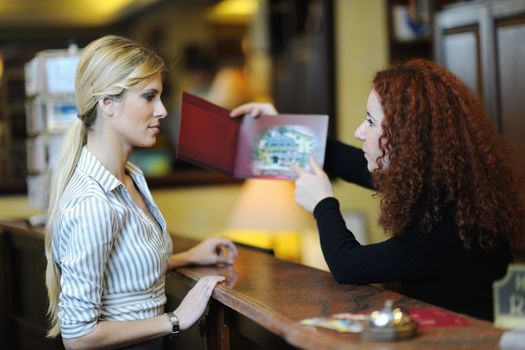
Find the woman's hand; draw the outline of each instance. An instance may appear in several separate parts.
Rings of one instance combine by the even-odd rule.
[[[203,265],[224,264],[233,264],[235,257],[239,254],[233,242],[227,239],[221,238],[208,238],[184,253],[188,263],[191,264]]]
[[[325,198],[333,197],[333,190],[329,178],[316,161],[310,156],[310,165],[314,173],[310,173],[299,167],[294,165],[292,168],[298,176],[295,182],[295,198],[297,203],[307,211],[312,212],[318,203]]]
[[[259,103],[255,102],[253,103],[247,103],[239,106],[230,112],[230,117],[237,117],[242,116],[247,114],[255,118],[261,115],[274,115],[278,114],[274,106],[270,103]]]
[[[179,306],[174,311],[179,321],[179,326],[181,330],[185,330],[191,327],[203,314],[214,289],[217,284],[225,280],[225,277],[221,276],[207,276],[200,279],[184,298]]]

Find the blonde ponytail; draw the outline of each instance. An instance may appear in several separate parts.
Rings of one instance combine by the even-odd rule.
[[[52,323],[47,335],[49,337],[55,337],[60,334],[60,326],[58,316],[58,306],[60,290],[60,272],[53,260],[51,248],[53,233],[53,228],[60,199],[74,171],[81,153],[82,148],[86,142],[86,128],[81,120],[77,119],[66,133],[64,137],[59,155],[58,160],[55,166],[56,171],[52,171],[48,213],[48,222],[45,229],[45,252],[47,260],[46,277],[46,283],[49,300],[48,315]]]

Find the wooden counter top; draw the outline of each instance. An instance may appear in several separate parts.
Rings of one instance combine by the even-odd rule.
[[[346,349],[354,347],[361,349],[489,349],[497,348],[502,331],[495,329],[491,323],[469,317],[470,326],[462,327],[446,327],[420,328],[418,336],[411,340],[394,343],[378,343],[361,340],[360,335],[348,333],[341,334],[334,331],[298,325],[298,321],[309,317],[324,316],[345,312],[370,312],[382,308],[386,300],[392,299],[397,307],[427,306],[427,304],[384,289],[365,285],[350,285],[338,284],[329,273],[278,259],[262,253],[240,248],[239,256],[233,267],[203,267],[181,268],[176,272],[194,282],[204,275],[218,274],[226,276],[227,281],[215,289],[213,296],[217,301],[246,316],[265,328],[278,335],[294,346],[306,349]]]
[[[492,323],[467,317],[472,325],[467,326],[419,328],[417,337],[407,341],[383,343],[360,340],[360,334],[344,333],[299,325],[298,321],[308,317],[323,316],[345,312],[369,312],[381,308],[386,300],[392,299],[396,306],[405,307],[429,305],[384,289],[366,285],[337,284],[330,273],[282,260],[260,252],[240,247],[238,256],[233,266],[213,267],[186,267],[168,273],[166,292],[168,297],[182,284],[190,288],[202,276],[214,274],[223,275],[228,279],[216,288],[212,298],[221,305],[235,312],[282,339],[291,347],[307,349],[426,349],[492,349],[497,348],[502,331],[494,328]],[[1,223],[5,232],[22,234],[22,236],[43,239],[41,231],[28,228],[24,223]],[[174,245],[176,252],[187,248],[196,242],[174,236]],[[220,348],[230,348],[222,344]],[[229,332],[223,329],[220,333]]]

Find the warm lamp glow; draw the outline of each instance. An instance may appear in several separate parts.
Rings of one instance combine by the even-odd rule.
[[[261,248],[272,249],[277,257],[299,262],[301,258],[301,232],[312,225],[313,220],[311,215],[296,204],[294,196],[294,186],[291,181],[250,179],[244,183],[240,196],[233,211],[228,228],[223,234],[234,241]]]
[[[33,26],[60,26],[89,27],[106,25],[115,19],[140,10],[162,0],[41,0],[37,1],[33,0],[0,0],[0,25],[17,27],[26,25]]]
[[[249,19],[258,11],[258,0],[224,0],[213,6],[208,12],[207,15],[208,20],[215,23],[234,24],[246,24]]]
[[[290,181],[250,179],[245,182],[236,206],[233,211],[230,222],[229,228],[233,230],[259,230],[271,232],[296,230],[300,230],[310,225],[312,220],[311,215],[297,205],[294,198],[294,184]]]
[[[301,232],[312,225],[313,217],[295,203],[294,186],[291,181],[250,179],[245,182],[242,188],[240,196],[233,211],[228,228],[224,233],[225,236],[237,242],[261,248],[272,249],[277,257],[299,262],[301,261]]]
[[[99,16],[106,17],[110,17],[127,6],[129,6],[132,0],[107,0],[105,1],[101,1],[97,2],[93,1],[86,3],[86,8],[89,8],[89,11],[91,11]]]

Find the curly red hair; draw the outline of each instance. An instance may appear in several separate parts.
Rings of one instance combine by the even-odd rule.
[[[509,157],[510,152],[498,135],[482,103],[471,90],[452,73],[435,63],[420,58],[399,64],[377,73],[373,81],[373,88],[379,96],[384,111],[383,132],[380,142],[382,157],[378,158],[379,169],[374,172],[374,181],[382,193],[380,223],[386,231],[400,236],[409,225],[418,224],[424,232],[428,232],[441,218],[447,208],[454,207],[460,236],[466,248],[470,248],[475,242],[484,249],[492,248],[500,236],[511,237],[521,229],[522,204],[518,195]],[[388,167],[382,168],[384,163],[388,156]]]

